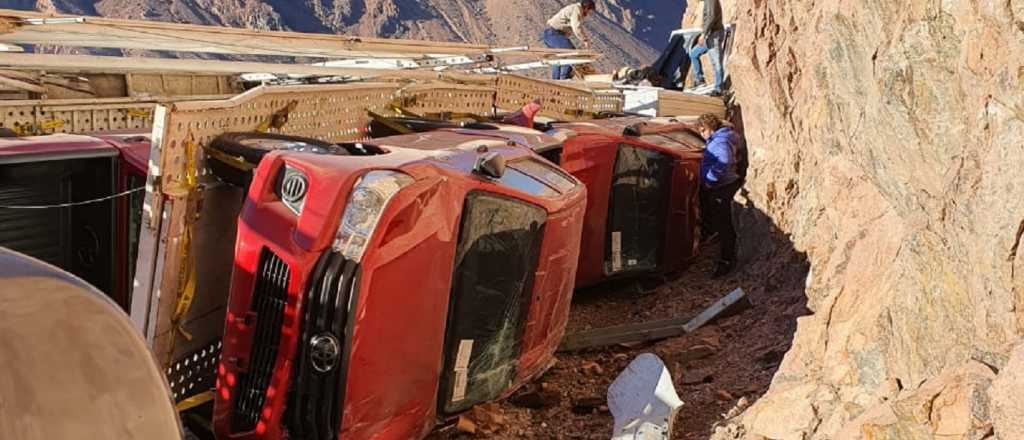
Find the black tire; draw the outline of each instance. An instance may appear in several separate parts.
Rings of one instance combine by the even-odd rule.
[[[315,139],[267,133],[226,133],[214,139],[211,143],[210,148],[231,157],[241,157],[244,162],[254,166],[258,166],[263,157],[269,152],[280,148],[280,142],[269,142],[265,145],[258,143],[259,140],[282,141],[305,144],[327,150],[333,150],[332,145]],[[208,163],[212,172],[224,182],[247,189],[253,177],[253,172],[243,170],[230,163],[225,162],[211,156]]]
[[[405,127],[415,133],[420,133],[449,128],[461,128],[485,130],[493,130],[499,128],[492,124],[477,122],[463,123],[452,121],[415,117],[394,117],[396,118],[389,118],[397,124]],[[370,124],[369,131],[370,138],[379,138],[403,134],[399,132],[387,125],[374,119]]]

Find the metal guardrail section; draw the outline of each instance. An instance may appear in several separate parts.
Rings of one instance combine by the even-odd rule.
[[[541,115],[561,120],[580,120],[591,119],[594,114],[602,112],[621,112],[624,105],[624,97],[619,92],[599,92],[582,86],[557,83],[553,81],[535,79],[517,75],[499,75],[497,82],[496,107],[505,110],[515,110],[535,99],[541,99],[542,105]]]

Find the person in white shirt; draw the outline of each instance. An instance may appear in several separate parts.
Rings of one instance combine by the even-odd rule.
[[[545,45],[550,48],[563,49],[577,49],[569,38],[570,33],[576,37],[585,48],[589,49],[591,43],[582,29],[582,20],[595,9],[595,0],[583,0],[565,7],[548,20],[542,39]],[[570,79],[572,74],[572,66],[553,66],[552,71],[552,78],[556,80],[563,79]]]

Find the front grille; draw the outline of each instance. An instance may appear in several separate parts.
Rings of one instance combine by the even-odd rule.
[[[330,252],[321,257],[315,269],[303,303],[302,320],[302,329],[285,418],[290,438],[313,440],[336,440],[340,428],[350,349],[353,320],[347,319],[358,301],[359,265],[337,253]]]
[[[251,312],[255,319],[255,329],[248,364],[239,375],[232,421],[232,431],[237,432],[245,432],[255,429],[265,402],[267,389],[272,375],[277,355],[290,275],[289,267],[277,256],[265,248],[262,253],[252,296]]]

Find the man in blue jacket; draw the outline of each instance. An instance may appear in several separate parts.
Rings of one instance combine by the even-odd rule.
[[[719,118],[712,114],[704,114],[698,119],[697,127],[706,141],[703,159],[701,165],[701,207],[703,220],[712,234],[718,234],[720,242],[720,254],[712,276],[716,278],[723,276],[732,271],[736,263],[736,233],[733,222],[731,209],[733,198],[744,182],[738,163],[741,159],[740,138],[732,128],[723,124]]]

